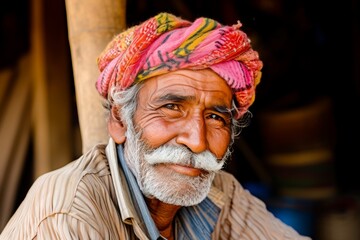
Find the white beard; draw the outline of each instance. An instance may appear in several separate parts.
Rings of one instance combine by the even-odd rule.
[[[205,199],[209,192],[215,173],[221,169],[226,159],[230,154],[229,148],[221,162],[209,151],[205,151],[199,154],[194,154],[185,147],[164,145],[155,149],[149,149],[144,142],[140,140],[140,134],[136,133],[132,125],[128,125],[124,150],[125,159],[129,167],[137,180],[139,186],[144,195],[149,198],[155,198],[165,203],[182,206],[189,206],[198,204]],[[170,163],[181,164],[205,170],[203,174],[194,177],[181,174],[176,172],[170,168],[166,167],[166,163]]]

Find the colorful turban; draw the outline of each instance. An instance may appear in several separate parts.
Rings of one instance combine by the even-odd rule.
[[[239,112],[238,118],[242,116],[255,99],[255,87],[260,82],[262,62],[259,58],[258,53],[251,48],[250,41],[246,34],[240,30],[241,23],[231,26],[222,25],[216,21],[208,18],[199,18],[192,22],[180,18],[168,13],[161,13],[138,25],[134,26],[114,37],[97,59],[99,69],[101,73],[96,84],[96,88],[103,97],[107,98],[109,90],[114,86],[120,90],[124,90],[136,83],[155,76],[180,69],[199,69],[210,68],[225,80],[231,88],[234,94]]]

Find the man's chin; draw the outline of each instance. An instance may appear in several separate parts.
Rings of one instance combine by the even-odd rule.
[[[155,198],[164,203],[165,203],[178,206],[184,206],[184,207],[196,205],[200,203],[206,198],[207,194],[208,193],[201,195],[197,195],[195,196],[190,194],[190,195],[185,194],[185,195],[162,193],[163,194],[156,193],[154,194],[145,194],[146,197],[151,198]]]

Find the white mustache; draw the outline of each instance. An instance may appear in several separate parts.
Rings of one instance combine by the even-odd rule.
[[[144,159],[150,164],[166,164],[170,163],[193,167],[194,168],[202,169],[209,172],[215,172],[220,170],[223,166],[225,161],[223,160],[219,160],[208,150],[198,154],[192,152],[186,148],[181,146],[173,146],[165,145],[144,154]]]

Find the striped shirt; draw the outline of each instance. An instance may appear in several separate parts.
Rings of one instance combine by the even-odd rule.
[[[121,239],[128,240],[157,238],[156,228],[152,229],[153,233],[149,233],[149,226],[153,223],[141,212],[145,209],[139,210],[139,202],[131,194],[132,189],[124,172],[117,160],[116,146],[110,138],[109,145],[98,145],[78,159],[57,170],[44,174],[35,181],[24,200],[7,224],[0,235],[0,240],[55,239]],[[181,208],[174,221],[176,239],[232,239],[236,240],[249,239],[255,240],[282,239],[311,239],[299,235],[296,231],[273,216],[266,208],[264,203],[245,190],[233,176],[221,170],[216,176],[209,194],[205,200],[196,206]]]

